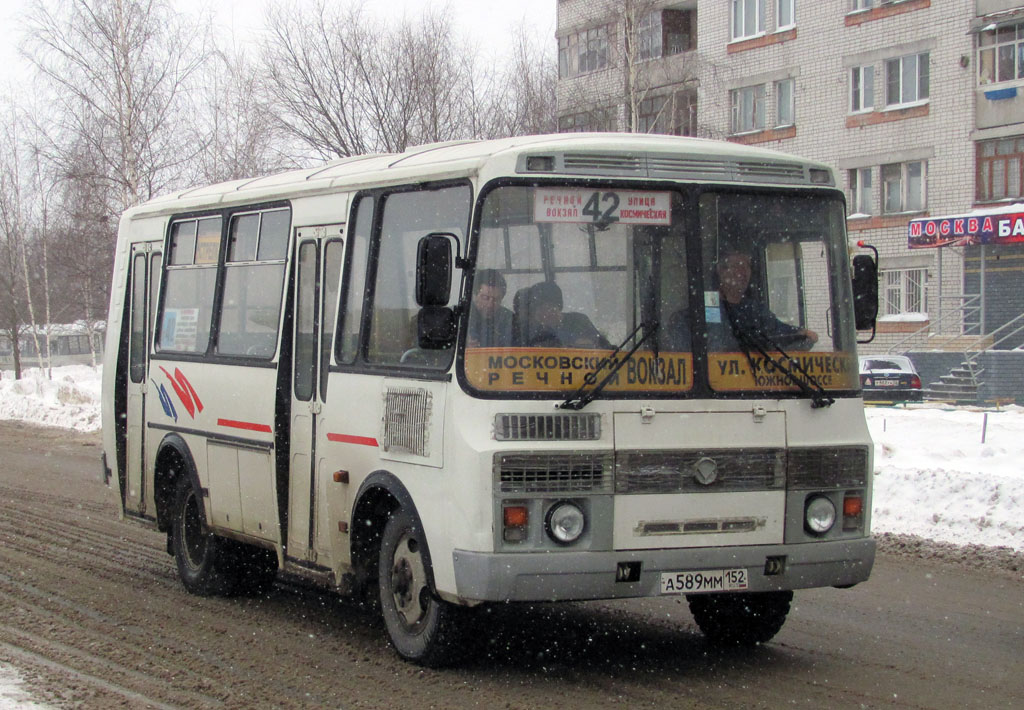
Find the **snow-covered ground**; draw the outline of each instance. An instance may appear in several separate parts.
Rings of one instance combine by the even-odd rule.
[[[909,407],[869,408],[866,415],[875,446],[875,475],[873,517],[873,531],[912,535],[960,545],[1006,546],[1024,552],[1024,521],[1019,514],[1024,506],[1024,408],[1010,407],[998,411],[914,405]],[[0,420],[10,419],[89,432],[100,430],[100,370],[85,366],[55,367],[52,379],[46,379],[39,370],[28,370],[24,379],[15,382],[10,372],[0,373]],[[13,670],[0,664],[0,709],[41,710],[20,690],[20,679]]]
[[[1005,546],[1024,552],[1024,521],[1019,514],[1024,503],[1024,408],[1010,406],[997,411],[918,405],[906,407],[867,408],[867,419],[875,445],[875,472],[873,531],[915,535],[948,543]],[[0,382],[0,420],[11,419],[90,432],[100,430],[100,369],[82,365],[54,368],[52,380],[46,379],[38,369],[27,370],[23,379],[17,382],[5,371]]]

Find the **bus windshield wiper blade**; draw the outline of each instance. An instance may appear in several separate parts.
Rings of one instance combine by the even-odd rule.
[[[809,374],[796,358],[789,355],[777,342],[764,332],[750,332],[745,329],[730,316],[730,325],[746,356],[753,372],[754,367],[750,352],[751,346],[768,361],[772,362],[781,373],[803,393],[811,398],[812,409],[831,406],[835,401],[814,377]],[[781,358],[771,355],[765,346],[766,344],[781,354]]]
[[[656,320],[649,324],[642,322],[605,358],[600,363],[597,370],[587,374],[582,385],[569,397],[557,406],[562,409],[580,410],[595,399],[604,389],[616,374],[633,356],[647,340],[657,332],[659,324]],[[643,334],[624,357],[618,360],[614,359],[642,329]],[[600,382],[595,385],[598,373],[607,363],[612,363],[609,372]],[[593,385],[592,389],[586,390],[589,385]]]

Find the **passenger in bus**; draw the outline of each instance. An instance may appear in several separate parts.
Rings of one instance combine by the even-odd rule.
[[[611,345],[584,313],[563,312],[563,300],[561,288],[554,282],[542,281],[518,292],[515,299],[516,317],[519,344],[531,347],[555,347],[601,349],[612,349]]]
[[[472,298],[467,337],[467,346],[471,348],[496,347],[505,347],[511,345],[512,337],[513,312],[501,305],[507,290],[506,282],[502,274],[494,269],[480,269],[475,275],[473,285],[474,290]]]
[[[810,349],[818,340],[817,332],[783,322],[770,311],[760,294],[760,289],[751,288],[752,266],[752,256],[749,251],[740,247],[726,247],[720,254],[716,269],[719,284],[720,302],[716,324],[716,314],[712,311],[708,313],[709,351],[736,351],[742,348],[736,334],[750,336],[756,341],[762,341],[767,338],[781,346],[791,345],[798,349]]]

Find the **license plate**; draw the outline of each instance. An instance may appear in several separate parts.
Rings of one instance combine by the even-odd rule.
[[[875,386],[880,387],[893,387],[899,385],[899,379],[875,379]]]
[[[725,591],[740,591],[748,589],[748,578],[746,569],[737,569],[695,571],[681,572],[663,572],[661,576],[661,594],[683,594]]]

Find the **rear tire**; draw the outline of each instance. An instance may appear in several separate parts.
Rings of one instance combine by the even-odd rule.
[[[207,530],[201,515],[201,500],[187,476],[181,476],[176,484],[171,531],[171,543],[180,578],[187,591],[200,596],[227,595],[234,592],[237,580],[234,557],[230,542],[214,535]]]
[[[459,646],[458,608],[437,598],[434,592],[426,554],[426,541],[421,529],[407,511],[400,509],[393,512],[386,524],[382,538],[379,559],[379,591],[381,612],[390,641],[399,655],[404,659],[423,666],[438,667],[449,665],[457,659],[456,651]]]
[[[792,590],[775,592],[735,593],[688,595],[687,599],[692,614],[698,626],[710,643],[720,646],[751,646],[769,641],[781,630],[788,614],[793,596]]]

